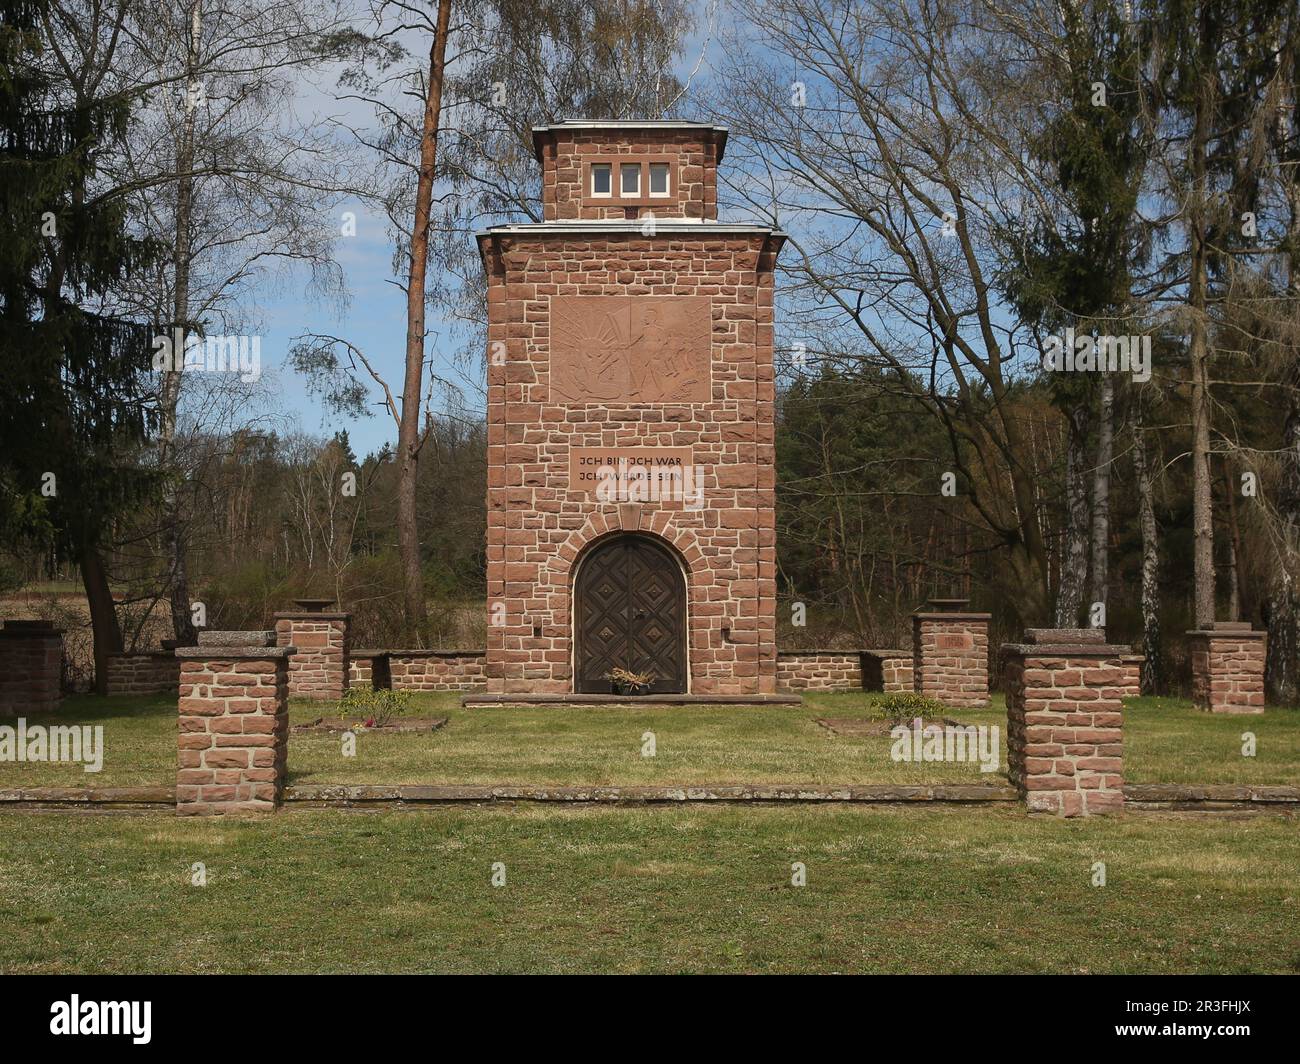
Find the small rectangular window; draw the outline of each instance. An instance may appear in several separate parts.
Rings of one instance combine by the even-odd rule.
[[[669,195],[669,165],[665,163],[651,163],[649,167],[649,192],[651,196],[661,196],[665,197]]]
[[[611,165],[607,164],[592,164],[591,168],[592,196],[611,196]]]
[[[621,196],[637,196],[640,192],[640,174],[641,168],[640,164],[621,164]]]

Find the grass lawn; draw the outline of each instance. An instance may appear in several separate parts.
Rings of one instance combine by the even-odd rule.
[[[0,972],[327,972],[331,971],[548,972],[1300,972],[1300,836],[1293,819],[1153,816],[1072,822],[1026,818],[1018,809],[764,808],[546,808],[522,806],[373,813],[297,810],[254,821],[193,821],[162,815],[0,814]],[[791,863],[806,864],[807,886],[791,886]],[[190,885],[193,862],[206,865],[207,886]],[[506,864],[506,886],[489,885],[494,862]],[[1093,864],[1105,861],[1107,886],[1092,887]]]
[[[604,785],[783,783],[1005,783],[1005,748],[998,772],[981,774],[978,764],[896,763],[890,757],[890,738],[839,738],[815,721],[820,716],[865,716],[869,700],[860,695],[855,699],[827,698],[803,706],[673,706],[552,708],[460,708],[456,697],[431,696],[437,713],[451,717],[444,729],[427,735],[360,735],[354,758],[342,758],[339,738],[325,735],[294,735],[290,751],[291,779],[301,783],[405,782],[581,784]],[[1002,710],[953,714],[970,723],[1000,724]],[[642,736],[648,731],[655,734],[656,757],[642,757]]]
[[[461,709],[458,693],[414,695],[418,714],[451,718],[440,732],[359,736],[355,758],[343,758],[338,736],[294,734],[290,743],[290,776],[293,783],[512,783],[596,785],[778,783],[835,784],[999,783],[1005,780],[1005,740],[999,773],[983,774],[975,764],[893,762],[889,737],[839,738],[815,723],[815,718],[868,716],[879,696],[857,692],[809,694],[803,707],[478,708]],[[1127,781],[1147,783],[1300,783],[1300,710],[1272,708],[1256,717],[1217,716],[1196,711],[1183,699],[1136,699],[1129,704],[1125,728]],[[175,780],[175,700],[167,697],[99,699],[83,696],[68,699],[60,714],[30,716],[28,722],[104,724],[104,771],[87,775],[78,765],[0,762],[0,786],[113,786],[169,784]],[[1005,708],[999,694],[988,711],[954,710],[950,716],[964,723],[1005,726]],[[290,714],[296,723],[332,712],[328,704],[294,702]],[[1243,731],[1257,735],[1256,756],[1241,756]],[[641,757],[642,734],[655,732],[656,757]]]

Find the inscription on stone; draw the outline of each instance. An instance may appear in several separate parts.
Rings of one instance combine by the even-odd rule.
[[[711,299],[701,297],[615,296],[556,296],[551,299],[550,342],[550,400],[574,403],[666,403],[707,402],[710,398]]]
[[[664,497],[675,497],[694,483],[696,475],[692,465],[692,448],[603,447],[599,448],[570,448],[569,489],[595,494],[599,487],[621,499],[640,493],[641,500]],[[683,484],[688,478],[692,484]]]

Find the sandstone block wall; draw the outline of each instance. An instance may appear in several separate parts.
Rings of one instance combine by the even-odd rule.
[[[723,148],[710,126],[683,129],[608,127],[603,129],[553,126],[535,135],[535,145],[543,171],[543,214],[547,220],[623,220],[651,212],[657,217],[712,219],[717,218],[716,169]],[[667,162],[670,166],[669,196],[650,197],[643,183],[640,197],[630,200],[617,194],[607,198],[592,197],[588,167],[593,160],[612,162],[616,193],[619,161],[650,160]]]
[[[289,690],[292,697],[327,700],[338,700],[346,692],[349,676],[350,640],[350,613],[303,612],[299,613],[276,613],[275,618],[276,645],[297,647],[297,653],[289,660]]]
[[[1247,622],[1216,622],[1212,629],[1188,632],[1193,700],[1199,708],[1217,713],[1240,714],[1263,713],[1265,704],[1264,668],[1267,632],[1252,630]]]
[[[140,695],[158,693],[177,694],[180,670],[179,661],[173,651],[158,651],[114,654],[110,656],[108,666],[108,694],[113,695]]]
[[[914,690],[913,665],[913,651],[900,650],[864,650],[863,655],[863,666],[864,684],[867,690],[888,693],[910,692]]]
[[[1100,629],[1027,631],[1025,644],[1004,644],[1000,657],[1008,712],[1007,750],[1010,780],[1022,793],[1030,811],[1053,813],[1069,817],[1113,813],[1123,810],[1122,700],[1131,667],[1124,662],[1128,647],[1106,644]]]
[[[774,392],[771,273],[777,246],[766,232],[710,233],[701,229],[642,238],[638,233],[498,236],[484,249],[489,279],[489,342],[505,343],[505,362],[488,370],[488,690],[494,693],[567,693],[573,689],[572,588],[575,561],[595,540],[615,531],[637,531],[657,536],[676,554],[687,575],[689,688],[696,693],[772,693],[776,690]],[[550,309],[555,296],[573,294],[707,297],[711,302],[709,402],[643,404],[630,400],[577,405],[553,398],[549,377]],[[690,447],[692,465],[702,474],[704,503],[699,510],[671,500],[615,505],[568,481],[571,448]]]
[[[1136,698],[1141,696],[1141,670],[1145,660],[1145,656],[1130,654],[1122,658],[1126,673],[1125,679],[1122,685],[1122,698]]]
[[[12,716],[57,710],[61,702],[63,632],[47,622],[9,620],[0,629],[0,716]]]
[[[446,691],[482,689],[486,684],[485,650],[366,650],[355,652],[351,660],[351,681],[354,685],[417,691]]]
[[[988,661],[989,657],[988,627],[991,614],[966,612],[960,609],[941,608],[936,610],[920,611],[913,615],[913,690],[952,707],[980,708],[989,705]],[[950,600],[932,600],[932,607],[937,601],[945,604]]]
[[[777,656],[777,690],[791,691],[808,690],[863,689],[862,653],[858,651],[811,650],[794,652],[779,652]]]

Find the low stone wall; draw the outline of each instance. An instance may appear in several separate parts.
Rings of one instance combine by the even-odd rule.
[[[777,688],[782,691],[825,690],[861,690],[891,692],[911,691],[912,687],[912,652],[907,650],[869,649],[814,649],[809,650],[777,652]]]
[[[392,650],[353,650],[351,656],[349,678],[352,685],[417,691],[447,691],[480,689],[486,686],[485,650],[440,650],[396,649]]]
[[[384,652],[368,650],[353,650],[349,663],[348,687],[370,688],[374,686],[374,667],[375,657]]]
[[[1141,670],[1145,660],[1145,656],[1141,654],[1131,654],[1120,657],[1125,670],[1125,676],[1120,686],[1122,699],[1136,698],[1141,696]]]
[[[49,622],[10,620],[0,630],[0,717],[57,710],[61,700],[63,633]]]
[[[912,650],[892,649],[888,650],[870,649],[862,652],[864,686],[867,690],[888,693],[911,692],[914,686],[913,671],[913,654]]]
[[[863,676],[861,652],[857,650],[810,650],[793,652],[777,652],[777,689],[786,691],[809,690],[863,689]]]
[[[181,664],[172,650],[154,652],[116,653],[109,656],[107,673],[108,695],[137,695],[157,693],[177,694]]]

